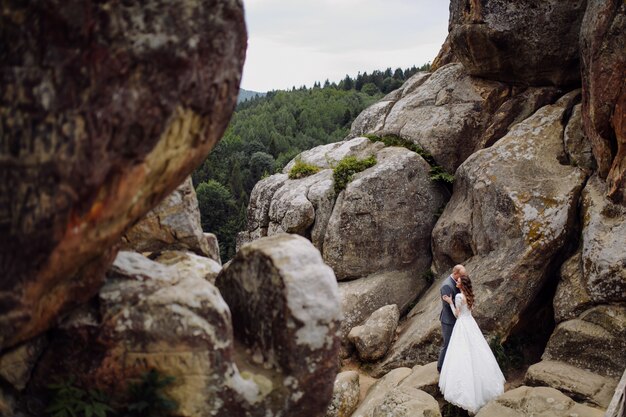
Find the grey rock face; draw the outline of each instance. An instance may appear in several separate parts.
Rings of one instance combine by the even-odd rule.
[[[575,214],[585,174],[577,168],[560,164],[557,158],[563,151],[561,118],[569,105],[566,97],[554,105],[546,106],[525,121],[514,126],[508,134],[491,147],[473,154],[457,171],[453,196],[433,230],[434,267],[441,274],[458,262],[465,264],[473,281],[476,298],[474,314],[483,331],[505,335],[518,321],[520,316],[546,280],[550,262],[564,247],[574,230]],[[437,287],[433,286],[420,300],[402,328],[398,339],[383,362],[381,372],[396,366],[430,362],[436,358],[439,327],[438,316],[441,306]]]
[[[612,302],[626,302],[626,243],[626,207],[613,203],[605,198],[606,184],[595,175],[588,182],[583,193],[583,234],[582,263],[584,279],[589,296],[595,303]]]
[[[355,346],[361,359],[365,361],[375,361],[384,355],[387,351],[395,335],[395,331],[397,327],[400,314],[398,307],[396,304],[382,307],[374,312],[365,322],[363,325],[352,328],[348,336],[348,338]]]
[[[495,80],[532,85],[570,85],[580,81],[579,60],[579,37],[582,19],[585,12],[587,1],[580,1],[565,3],[555,0],[536,2],[532,0],[481,0],[468,2],[459,0],[452,0],[450,7],[449,37],[453,53],[473,75]]]
[[[542,357],[543,360],[561,361],[582,369],[613,378],[619,378],[626,367],[626,316],[626,305],[603,305],[594,307],[586,311],[577,318],[560,323],[552,334]]]
[[[326,413],[326,417],[350,417],[357,407],[359,400],[360,391],[359,376],[356,371],[346,371],[338,374],[335,380],[333,390],[333,397]]]
[[[133,250],[139,252],[160,252],[166,250],[185,250],[192,251],[200,255],[210,256],[211,251],[201,226],[197,197],[190,176],[175,191],[168,196],[156,207],[148,213],[123,236],[122,250]]]
[[[523,386],[504,393],[504,394],[484,406],[476,415],[476,417],[526,417],[530,415],[557,417],[569,417],[573,416],[586,417],[603,417],[604,412],[596,408],[594,408],[577,403],[556,389],[547,387],[531,387]]]
[[[338,330],[341,316],[337,284],[332,269],[324,264],[320,254],[309,241],[299,236],[282,234],[255,241],[242,247],[235,257],[223,270],[215,282],[231,311],[235,337],[248,353],[246,362],[238,362],[239,369],[259,374],[258,369],[273,370],[269,373],[272,390],[262,402],[250,401],[241,405],[251,416],[280,415],[316,416],[325,412],[331,399],[333,386],[338,366],[337,356],[339,347]],[[260,375],[269,375],[266,371]]]
[[[531,366],[525,375],[524,384],[531,386],[548,386],[557,389],[576,401],[586,403],[596,407],[607,408],[612,398],[617,385],[617,379],[604,377],[582,369],[561,362],[547,361],[542,361]]]
[[[404,269],[410,266],[416,271],[426,271],[430,263],[430,233],[436,221],[435,214],[445,201],[444,191],[429,179],[430,166],[419,155],[404,148],[390,147],[380,150],[376,155],[378,164],[355,175],[353,181],[339,194],[327,226],[323,249],[324,260],[331,266],[340,280],[361,277],[381,271]]]

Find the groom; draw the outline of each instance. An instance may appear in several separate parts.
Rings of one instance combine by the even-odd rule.
[[[446,353],[448,345],[456,319],[448,304],[442,298],[442,309],[440,314],[440,318],[442,329],[443,342],[437,364],[437,369],[440,373]],[[445,280],[440,288],[440,296],[449,295],[454,302],[455,297],[460,291],[456,288],[456,284],[462,275],[466,275],[466,271],[463,265],[455,265],[450,276]]]

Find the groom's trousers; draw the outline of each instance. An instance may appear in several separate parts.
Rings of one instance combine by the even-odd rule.
[[[437,369],[440,373],[444,360],[447,350],[448,346],[454,326],[453,324],[442,323],[442,330],[443,344],[441,348],[437,364]]]

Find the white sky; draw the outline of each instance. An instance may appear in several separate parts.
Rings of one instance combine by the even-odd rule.
[[[244,0],[249,40],[241,88],[263,92],[276,89],[289,89],[293,86],[312,86],[315,81],[339,81],[347,74],[355,77],[359,71],[383,70],[388,67],[405,69],[414,65],[419,66],[434,59],[446,37],[450,2],[446,0]]]

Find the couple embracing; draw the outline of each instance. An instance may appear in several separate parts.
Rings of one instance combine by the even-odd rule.
[[[471,280],[462,265],[456,265],[453,269],[452,273],[444,282],[440,290],[443,304],[440,319],[442,326],[443,343],[436,369],[440,372],[439,386],[445,400],[474,414],[485,404],[503,393],[505,379],[492,352],[471,313],[474,303],[474,297]]]

